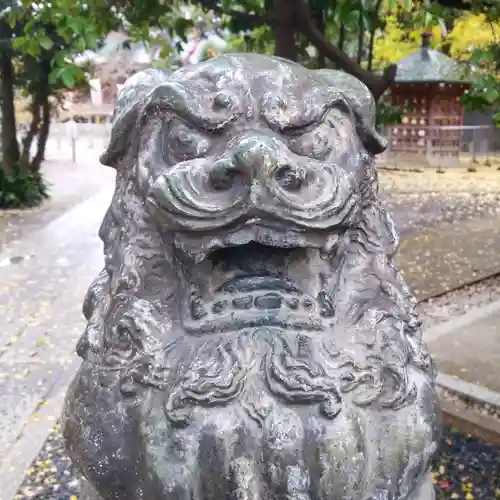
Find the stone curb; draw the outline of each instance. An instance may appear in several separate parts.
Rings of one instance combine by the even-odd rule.
[[[445,335],[450,334],[459,329],[469,325],[476,321],[486,318],[500,311],[500,300],[499,300],[486,305],[473,308],[463,315],[443,323],[430,328],[425,331],[423,337],[424,340],[427,344]]]
[[[491,407],[500,408],[500,393],[489,390],[486,387],[464,381],[457,377],[453,377],[443,373],[438,373],[436,381],[436,385],[454,394],[463,399],[469,400],[480,405],[490,405]]]
[[[491,444],[500,445],[500,420],[491,416],[480,414],[472,408],[457,407],[453,402],[441,398],[440,402],[445,423],[465,434],[469,434],[476,438]],[[436,379],[436,385],[461,399],[470,401],[481,406],[488,405],[495,408],[500,408],[500,393],[492,391],[483,386],[467,382],[457,377],[453,377],[445,373],[439,372]],[[424,333],[424,341],[428,343],[444,336],[452,334],[457,330],[471,325],[475,322],[486,318],[500,311],[500,300],[486,305],[473,308],[464,315],[427,329]]]
[[[487,443],[500,446],[500,419],[491,416],[487,414],[482,414],[472,408],[465,408],[461,405],[457,406],[454,402],[440,397],[440,404],[443,415],[444,421],[447,425],[456,429],[463,434],[472,436]],[[438,373],[436,381],[436,386],[447,391],[460,399],[467,400],[480,406],[489,405],[494,408],[500,408],[500,393],[494,392],[482,386],[466,382],[458,378],[452,377],[443,373]]]

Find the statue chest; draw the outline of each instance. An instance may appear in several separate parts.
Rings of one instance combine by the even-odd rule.
[[[332,421],[320,415],[310,407],[293,407],[276,404],[265,418],[251,418],[248,411],[239,404],[231,404],[222,408],[197,408],[189,425],[184,428],[175,428],[165,417],[165,413],[158,407],[153,407],[142,423],[142,436],[148,468],[154,471],[166,499],[171,491],[180,492],[178,498],[206,500],[219,498],[263,500],[281,498],[306,500],[311,499],[366,500],[373,499],[402,500],[409,499],[414,487],[427,475],[430,461],[439,441],[440,415],[432,394],[425,395],[422,391],[419,404],[396,411],[378,411],[347,406]]]

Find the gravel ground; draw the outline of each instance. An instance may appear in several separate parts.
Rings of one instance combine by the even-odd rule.
[[[446,196],[436,193],[416,193],[400,194],[380,193],[392,215],[399,233],[403,236],[423,230],[429,230],[443,223],[456,224],[466,220],[496,216],[500,213],[500,194],[485,194],[472,196],[462,193]]]
[[[500,448],[488,445],[469,437],[461,435],[452,429],[446,428],[440,453],[436,458],[433,468],[433,476],[438,500],[458,499],[471,500],[491,500],[500,497]],[[34,499],[39,500],[77,500],[80,489],[80,475],[65,454],[59,427],[56,426],[38,457],[27,472],[26,478],[14,500]]]
[[[442,171],[432,168],[404,170],[379,169],[380,194],[395,221],[398,232],[403,236],[413,232],[432,229],[441,224],[457,224],[464,220],[493,217],[500,213],[500,161],[491,160],[491,166],[478,165],[474,167],[477,171],[471,172],[466,168],[459,168]],[[481,306],[500,299],[500,276],[496,276],[480,282],[420,303],[419,308],[424,328],[443,322],[466,313],[470,308]]]
[[[433,228],[442,223],[458,223],[463,220],[493,216],[500,213],[500,170],[495,166],[488,167],[478,166],[476,172],[470,172],[465,168],[451,169],[439,174],[436,169],[428,168],[419,171],[411,170],[379,170],[380,194],[393,216],[400,234],[404,235],[417,231]]]
[[[486,444],[471,437],[461,435],[452,429],[446,428],[440,454],[436,458],[433,469],[433,475],[436,491],[436,500],[462,499],[467,500],[492,500],[500,498],[500,448]]]

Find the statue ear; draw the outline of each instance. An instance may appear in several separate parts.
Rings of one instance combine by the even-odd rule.
[[[336,70],[321,69],[316,71],[326,84],[341,92],[356,118],[356,128],[359,136],[364,146],[369,153],[373,155],[382,153],[387,147],[387,140],[376,131],[375,123],[376,115],[376,104],[372,94],[366,86],[361,81],[345,72]]]
[[[138,136],[137,130],[146,99],[154,88],[166,82],[171,71],[152,69],[137,73],[128,79],[118,94],[112,121],[112,128],[110,141],[107,148],[100,158],[100,162],[104,165],[115,168],[120,158],[124,156],[130,146],[135,144]]]

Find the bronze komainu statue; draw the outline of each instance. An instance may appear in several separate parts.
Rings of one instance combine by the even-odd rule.
[[[83,309],[89,323],[77,349],[84,362],[69,391],[63,419],[65,438],[70,455],[88,480],[82,498],[89,500],[417,500],[433,499],[429,468],[441,433],[440,411],[433,386],[434,370],[422,340],[414,300],[392,261],[398,241],[391,219],[378,198],[373,157],[387,146],[374,127],[375,104],[367,88],[353,77],[339,71],[311,71],[283,59],[253,54],[232,54],[169,73],[152,70],[132,76],[119,94],[110,144],[100,161],[116,169],[116,190],[100,231],[104,243],[105,269],[90,288]]]

